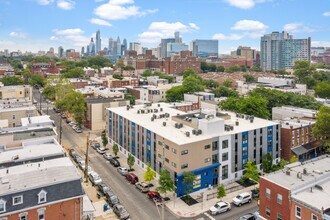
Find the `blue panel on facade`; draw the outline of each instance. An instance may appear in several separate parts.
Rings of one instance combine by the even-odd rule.
[[[122,121],[123,123],[123,117],[121,116],[119,116],[119,143],[122,147],[123,145],[123,126]]]
[[[113,112],[109,111],[109,134],[108,135],[111,139],[112,137],[113,130],[111,129],[113,129],[112,122],[112,113]]]
[[[152,164],[151,163],[151,132],[152,131],[148,130],[145,132],[147,133],[146,144],[146,163]]]
[[[196,170],[190,171],[195,174],[197,178],[196,179],[194,186],[192,190],[193,192],[213,185],[213,179],[218,178],[219,173],[218,172],[214,172],[214,168],[218,168],[221,164],[220,163],[216,163]],[[186,194],[186,188],[183,183],[183,174],[179,174],[177,175],[176,184],[176,193],[178,197],[180,197]]]
[[[249,140],[248,132],[243,132],[242,135],[242,164],[243,168],[248,159],[248,138]]]
[[[131,123],[131,155],[132,153],[135,157],[136,155],[136,143],[135,141],[136,137],[136,124],[132,122]]]
[[[273,126],[268,126],[267,129],[267,153],[272,153],[273,151]]]

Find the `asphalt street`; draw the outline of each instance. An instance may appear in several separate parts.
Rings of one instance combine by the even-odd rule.
[[[130,213],[131,219],[136,220],[148,220],[161,219],[161,207],[156,207],[153,202],[146,198],[146,194],[142,193],[136,189],[134,185],[129,184],[124,177],[120,175],[114,167],[92,148],[89,148],[89,161],[90,165],[101,177],[104,183],[106,183],[117,195],[120,201]],[[85,131],[80,134],[77,133],[61,119],[59,114],[57,114],[50,108],[48,112],[57,127],[58,136],[60,137],[60,120],[62,120],[62,145],[68,149],[72,147],[82,156],[85,154],[86,148],[86,136],[89,132]],[[192,219],[205,220],[209,219],[226,220],[237,219],[244,214],[258,210],[256,202],[252,202],[251,204],[247,204],[240,207],[236,207],[232,204],[232,211],[215,216],[210,216],[207,212],[193,218],[185,218],[188,219]],[[169,220],[180,219],[173,214],[165,207],[164,215],[164,219]],[[40,94],[38,90],[34,89],[34,98],[39,101]],[[42,102],[46,102],[46,100],[42,98]],[[43,113],[46,113],[45,109]]]

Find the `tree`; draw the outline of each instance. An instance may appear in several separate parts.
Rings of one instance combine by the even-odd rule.
[[[272,172],[273,166],[273,160],[272,155],[271,153],[267,153],[263,159],[262,162],[262,169],[265,173],[269,173]]]
[[[290,159],[289,163],[290,161],[290,163],[294,163],[298,161],[298,159],[294,154]]]
[[[312,130],[313,134],[318,141],[318,142],[320,146],[324,146],[329,153],[330,149],[330,139],[329,141],[330,135],[330,107],[325,106],[321,106],[321,107],[316,116],[316,122]]]
[[[208,64],[206,62],[202,61],[201,64],[201,69],[203,73],[207,73],[209,69],[208,66]]]
[[[108,143],[108,140],[106,136],[106,132],[107,131],[103,130],[101,135],[103,147],[104,146],[105,148]]]
[[[134,96],[130,94],[124,94],[124,98],[127,100],[129,100],[130,104],[131,105],[135,105],[135,100],[136,100],[135,96]]]
[[[324,82],[321,82],[317,83],[316,87],[314,88],[315,92],[316,95],[321,98],[330,98],[330,83],[328,82],[322,81]]]
[[[226,193],[225,188],[223,184],[222,184],[218,186],[217,189],[217,198],[222,200],[222,198],[226,196]]]
[[[68,78],[79,78],[83,77],[85,73],[84,72],[83,68],[79,67],[76,67],[65,71],[63,75],[63,77]]]
[[[204,87],[200,78],[197,78],[197,77],[193,75],[190,75],[186,77],[185,78],[182,85],[184,85],[183,86],[187,92],[195,92],[204,91]]]
[[[150,166],[150,164],[147,164],[147,169],[144,173],[144,181],[145,181],[149,183],[154,180],[156,176],[156,172],[153,170],[152,169]]]
[[[210,89],[213,88],[217,88],[215,87],[219,86],[219,83],[216,81],[212,79],[204,79],[202,82],[203,85]]]
[[[158,191],[166,196],[167,192],[175,191],[174,190],[175,188],[173,180],[171,179],[169,171],[168,171],[165,169],[164,169],[159,172],[160,175],[159,180],[159,186],[157,187],[157,191]]]
[[[122,80],[124,77],[122,75],[116,74],[114,74],[111,76],[115,79]]]
[[[277,163],[278,169],[283,169],[287,164],[288,166],[289,162],[283,159],[282,158],[278,164]]]
[[[29,75],[29,84],[33,86],[37,86],[42,87],[46,84],[46,80],[42,75],[38,74],[31,74],[33,75]]]
[[[87,61],[88,65],[87,63],[88,66],[93,66],[93,65],[98,67],[97,70],[98,68],[109,67],[113,67],[112,63],[111,62],[111,61],[104,57],[100,56],[91,56],[93,57],[88,57]],[[80,62],[82,62],[81,60]]]
[[[233,83],[233,81],[229,79],[227,79],[223,81],[222,85],[226,87],[231,88]]]
[[[167,102],[171,102],[182,101],[184,97],[184,93],[186,92],[184,87],[182,86],[176,86],[166,91],[166,98]]]
[[[114,154],[115,154],[116,157],[119,151],[119,148],[117,144],[113,144],[113,145],[112,149]]]
[[[181,74],[183,75],[183,78],[185,78],[191,75],[196,76],[196,74],[194,70],[195,69],[189,68],[185,69]]]
[[[20,85],[24,84],[23,83],[23,80],[22,79],[15,76],[4,76],[1,80],[1,81],[4,85],[5,86]]]
[[[46,98],[50,100],[55,100],[56,96],[56,90],[55,86],[48,85],[42,90],[42,94],[45,95]]]
[[[143,77],[148,77],[153,75],[151,70],[149,69],[145,70],[141,75]]]
[[[294,69],[294,75],[296,76],[298,83],[304,83],[308,84],[308,88],[311,88],[312,84],[311,81],[311,77],[314,73],[315,71],[315,67],[311,65],[309,61],[305,60],[297,60],[299,61],[295,61],[293,69]]]
[[[257,72],[261,72],[262,70],[259,65],[254,65],[249,69],[252,71]]]
[[[245,172],[243,176],[244,179],[251,179],[257,182],[259,181],[259,174],[258,170],[257,165],[249,160],[248,161],[244,166],[245,170]]]
[[[245,78],[245,82],[248,83],[256,82],[256,79],[253,75],[249,74],[244,74],[243,77]]]
[[[127,158],[127,165],[128,165],[130,170],[132,170],[133,165],[134,167],[135,160],[134,155],[133,157],[130,153]]]
[[[225,67],[223,66],[217,66],[216,68],[216,72],[224,72],[225,71]]]
[[[194,173],[190,172],[184,172],[183,175],[183,184],[185,187],[185,193],[188,194],[192,192],[194,184],[194,182],[196,179],[196,175]]]
[[[223,86],[218,86],[218,87],[212,90],[212,93],[216,94],[215,95],[215,97],[237,97],[239,96],[238,92],[230,88]]]

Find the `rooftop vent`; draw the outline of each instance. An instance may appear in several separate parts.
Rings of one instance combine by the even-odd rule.
[[[313,172],[320,175],[324,173],[323,172],[319,170],[313,170]]]
[[[288,170],[284,173],[287,173],[285,174],[290,176],[290,170]]]
[[[239,122],[238,119],[235,123],[236,126],[239,126]]]
[[[188,130],[186,133],[186,137],[190,137],[190,132]]]
[[[166,126],[166,122],[163,122],[163,126]]]
[[[323,187],[317,184],[315,186],[316,189],[323,191]]]
[[[305,167],[303,170],[303,174],[306,175],[307,175],[307,169]]]

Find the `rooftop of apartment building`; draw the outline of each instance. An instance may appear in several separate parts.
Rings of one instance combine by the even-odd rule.
[[[69,78],[69,80],[68,78],[69,82],[73,83],[82,82],[87,82],[85,83],[91,82],[89,80],[77,78]]]
[[[278,124],[278,123],[251,116],[233,113],[234,112],[217,112],[214,110],[206,109],[188,114],[174,108],[172,104],[166,103],[153,104],[137,105],[132,108],[124,107],[108,108],[113,112],[131,121],[136,123],[145,128],[169,140],[178,144],[185,144],[209,139],[215,137],[233,134],[261,128]]]
[[[122,101],[126,99],[120,98],[115,98],[111,97],[107,98],[103,97],[88,97],[86,100],[87,104],[105,103],[115,102],[118,101]]]
[[[74,165],[68,157],[64,157],[55,159],[42,161],[41,162],[25,164],[11,167],[3,169],[0,169],[0,176],[1,180],[0,187],[0,196],[28,190],[37,188],[76,180],[80,180],[81,177],[78,172]]]
[[[294,129],[302,127],[311,126],[309,125],[315,124],[316,120],[309,120],[294,118],[287,118],[283,120],[277,120],[277,122],[281,123],[281,128],[290,129]]]
[[[57,141],[52,138],[51,138],[41,141],[35,141],[35,140],[28,142],[23,143],[23,145],[17,148],[11,149],[7,149],[4,151],[0,152],[0,165],[13,162],[18,163],[23,161],[27,161],[32,160],[38,158],[42,158],[46,156],[49,157],[54,156],[65,155],[65,150],[61,147],[63,146],[59,145]]]
[[[32,105],[26,105],[19,103],[15,103],[17,104],[11,104],[3,106],[0,105],[0,112],[4,112],[21,111],[31,111],[36,110],[36,106]]]
[[[5,86],[3,84],[1,85],[0,83],[1,87],[0,85],[0,90],[14,89],[25,88],[33,88],[29,85],[19,85]]]
[[[77,89],[75,90],[83,94],[93,94],[98,95],[96,94],[103,95],[101,94],[110,95],[116,95],[116,94],[120,95],[127,89],[123,88],[107,88],[100,86],[87,86],[84,88]]]
[[[283,106],[281,107],[273,107],[272,110],[273,120],[282,120],[288,118],[292,118],[290,117],[308,120],[312,120],[312,121],[316,119],[317,110],[301,108],[297,107],[289,106]]]

